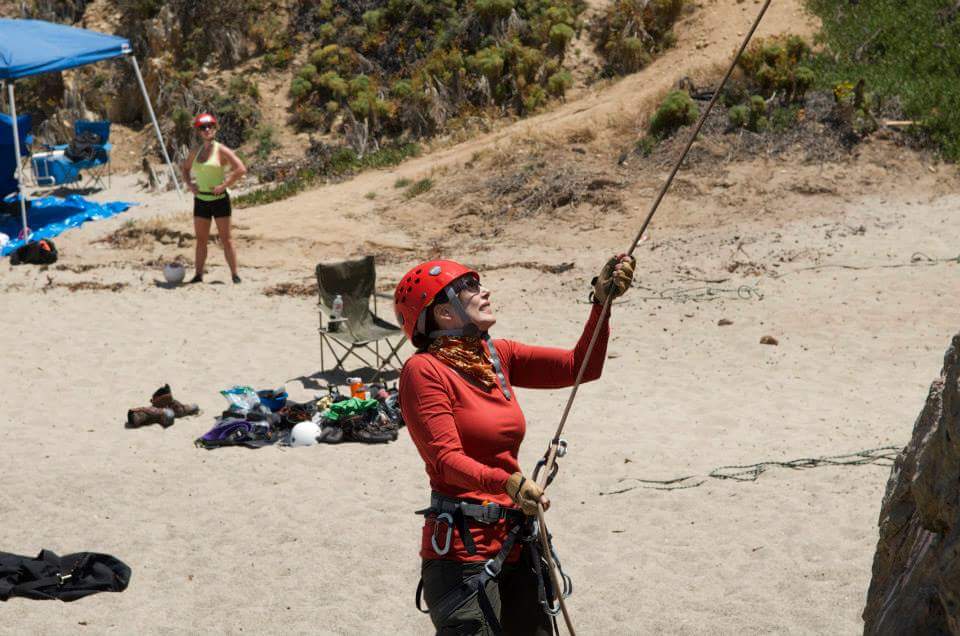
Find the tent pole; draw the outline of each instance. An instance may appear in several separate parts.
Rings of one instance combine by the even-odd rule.
[[[183,195],[181,187],[174,168],[169,156],[153,109],[141,73],[138,63],[135,56],[130,53],[129,58],[132,64],[157,137],[160,143],[161,149],[170,172],[171,177],[175,184],[177,192],[181,199]]]
[[[25,242],[29,239],[29,231],[27,223],[26,208],[26,196],[23,190],[24,186],[22,160],[17,116],[14,93],[14,87],[13,82],[6,82],[6,86],[8,91],[9,104],[12,118],[13,136],[16,161],[18,185],[18,195],[21,211],[21,218],[23,229],[23,238]]]

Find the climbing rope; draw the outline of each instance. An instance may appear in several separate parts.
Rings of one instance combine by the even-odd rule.
[[[771,0],[765,0],[752,25],[748,31],[722,79],[696,124],[687,142],[652,205],[644,221],[627,252],[627,256],[632,256],[643,237],[654,215],[704,124],[771,3]],[[583,379],[588,361],[591,359],[601,329],[609,312],[613,294],[608,293],[580,366],[556,431],[550,442],[542,460],[543,469],[537,482],[541,488],[546,488],[548,478],[552,479],[556,472],[556,461],[565,448],[560,437],[580,385]],[[550,546],[546,540],[549,535],[547,530],[542,506],[538,505],[538,512],[537,516],[540,527],[542,546],[547,561],[549,574],[556,590],[564,589],[558,586],[559,577],[550,554]],[[571,636],[576,635],[562,594],[558,593],[557,597],[566,627]]]
[[[930,266],[946,263],[960,263],[960,256],[944,258],[933,258],[921,252],[913,252],[908,263],[893,263],[870,265],[827,264],[805,267],[791,270],[780,273],[770,274],[774,278],[781,278],[789,274],[807,271],[813,271],[825,269],[847,269],[860,271],[874,269],[889,269],[909,267]]]
[[[636,481],[638,485],[599,493],[601,495],[613,495],[628,492],[639,488],[659,490],[675,490],[695,488],[705,483],[708,479],[729,480],[740,482],[754,482],[770,468],[806,469],[824,466],[849,466],[870,465],[891,466],[902,448],[897,446],[884,446],[850,453],[812,458],[803,458],[786,461],[767,461],[746,465],[731,465],[715,468],[705,478],[693,475],[664,480],[658,480],[628,477],[619,479],[617,483]]]
[[[728,288],[705,286],[686,288],[668,288],[660,290],[643,286],[637,286],[638,289],[646,291],[649,295],[631,295],[631,300],[662,300],[683,303],[692,301],[699,302],[705,302],[721,299],[744,300],[760,300],[764,299],[764,294],[758,287],[747,285],[741,285],[735,288]]]

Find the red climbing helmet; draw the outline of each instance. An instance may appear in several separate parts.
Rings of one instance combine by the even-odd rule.
[[[217,126],[217,121],[213,114],[207,113],[199,113],[195,118],[193,122],[193,128],[199,128],[203,126],[208,125]]]
[[[424,311],[447,285],[466,275],[471,275],[479,279],[479,273],[457,262],[446,260],[432,260],[418,265],[410,270],[398,283],[394,297],[394,306],[397,319],[408,338],[412,341],[415,334],[424,329],[419,319]]]

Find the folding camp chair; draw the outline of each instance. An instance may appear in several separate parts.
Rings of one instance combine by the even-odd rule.
[[[76,138],[85,134],[90,135],[95,135],[98,139],[93,160],[86,163],[86,180],[84,184],[87,187],[97,187],[104,188],[104,178],[106,178],[108,188],[111,182],[112,166],[110,158],[112,146],[109,142],[111,121],[89,121],[77,120],[74,126]]]
[[[334,368],[345,372],[344,361],[350,356],[354,356],[367,366],[376,370],[374,380],[386,369],[398,370],[403,366],[397,352],[406,339],[401,328],[376,316],[376,300],[375,289],[376,273],[373,255],[359,259],[327,264],[321,263],[316,266],[319,295],[319,331],[321,338],[321,370],[325,370],[324,348],[328,346],[336,361]],[[343,313],[342,318],[331,320],[333,300],[339,294],[343,301]],[[360,353],[364,351],[375,355],[375,365]],[[380,340],[385,340],[386,355],[380,356]],[[372,297],[373,311],[369,308]],[[338,353],[338,346],[342,351],[342,355]]]
[[[74,126],[75,138],[85,140],[91,140],[90,157],[78,160],[72,160],[65,154],[70,144],[47,146],[47,152],[33,154],[32,167],[36,183],[41,186],[66,185],[82,181],[81,187],[98,187],[102,189],[110,184],[111,170],[110,154],[112,149],[109,139],[111,121],[89,121],[77,120]],[[108,184],[104,184],[104,176]]]

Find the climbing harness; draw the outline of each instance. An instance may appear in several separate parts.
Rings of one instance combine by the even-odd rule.
[[[727,82],[771,3],[771,0],[766,0],[745,37],[720,83],[714,92],[709,103],[698,120],[684,148],[656,197],[641,227],[637,233],[626,255],[632,257],[659,206]],[[572,388],[562,413],[558,427],[538,465],[539,478],[535,480],[541,488],[545,488],[557,475],[557,459],[565,455],[565,443],[561,452],[561,435],[587,366],[596,345],[604,321],[609,311],[613,297],[613,293],[608,293],[602,306],[600,319],[595,326]],[[561,589],[560,580],[555,561],[549,549],[543,551],[548,565],[549,572],[555,588]],[[542,546],[548,545],[549,535],[545,522],[543,507],[538,505],[537,517]],[[567,629],[571,635],[576,634],[561,594],[558,601]]]
[[[415,512],[434,519],[434,531],[431,537],[431,547],[439,557],[446,555],[451,547],[455,529],[469,555],[478,552],[469,527],[470,522],[488,525],[505,521],[509,526],[508,534],[496,556],[487,560],[482,571],[467,578],[448,592],[430,610],[422,607],[423,579],[418,583],[415,599],[417,609],[425,614],[432,611],[442,619],[451,615],[475,597],[487,623],[495,634],[502,634],[503,630],[485,589],[488,582],[498,578],[509,555],[518,541],[526,545],[531,567],[537,578],[538,602],[546,613],[552,617],[554,633],[559,633],[555,618],[561,611],[561,599],[568,597],[573,591],[572,579],[562,571],[556,550],[549,535],[543,545],[547,546],[550,561],[541,554],[541,529],[537,520],[523,514],[520,510],[495,503],[479,503],[471,500],[452,498],[432,491],[430,507]],[[549,561],[556,564],[560,586],[556,585],[549,571]],[[438,537],[443,537],[441,546]]]

